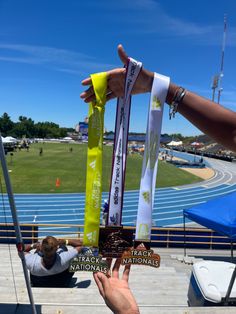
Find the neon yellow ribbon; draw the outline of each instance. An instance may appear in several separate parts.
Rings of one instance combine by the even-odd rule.
[[[87,168],[86,187],[85,221],[83,244],[86,246],[91,246],[96,247],[98,246],[100,218],[101,196],[102,192],[102,153],[103,141],[104,119],[105,105],[106,101],[107,79],[107,72],[102,72],[91,75],[92,82],[96,97],[96,101],[89,103],[89,117],[88,140]]]

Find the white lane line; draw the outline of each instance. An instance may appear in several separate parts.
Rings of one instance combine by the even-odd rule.
[[[45,214],[41,215],[40,213],[38,214],[37,215],[36,222],[38,221],[40,217],[52,217],[50,216],[57,217],[62,217],[67,216],[65,217],[72,216],[84,216],[84,212],[83,214],[70,213],[56,214],[57,215],[53,214]],[[18,215],[18,218],[27,218],[32,217],[33,220],[34,216],[35,215],[31,214],[29,215]],[[13,216],[9,215],[5,215],[7,216],[0,216],[0,218],[10,218]]]
[[[155,216],[162,215],[166,215],[176,213],[182,213],[183,211],[183,209],[179,209],[179,210],[168,211],[153,213],[153,214],[152,218],[155,214]],[[122,217],[124,219],[134,217],[137,215],[125,215]],[[200,202],[203,203],[205,202]]]
[[[214,169],[213,168],[214,172],[214,176],[213,176],[210,178],[206,180],[205,181],[205,182],[209,182],[215,180],[215,179],[219,174],[218,170]]]
[[[177,190],[184,190],[193,189],[199,187],[201,187],[202,183],[204,185],[214,185],[223,180],[225,176],[224,172],[220,171],[222,170],[217,170],[217,174],[212,182],[211,183],[211,179],[207,180],[194,184],[191,186],[186,185],[181,187],[175,187],[179,189]],[[222,183],[223,185],[223,182]]]
[[[191,206],[200,204],[205,203],[204,200],[203,202],[200,202],[190,203],[185,206]],[[133,215],[123,215],[123,218],[127,218],[136,217],[136,213]],[[164,212],[158,213],[160,212],[153,212],[152,217],[157,215],[164,214]],[[162,207],[167,209],[171,208],[175,208],[175,206],[165,206],[167,207]],[[130,210],[129,213],[131,212]]]
[[[16,208],[20,208],[31,207],[35,208],[36,206],[36,208],[47,207],[52,207],[56,208],[57,207],[61,207],[70,208],[70,206],[74,206],[79,204],[72,204],[68,205],[62,204],[44,204],[46,205],[35,204],[19,205],[16,204]],[[9,205],[5,205],[5,209],[6,208],[8,207],[9,209]]]
[[[183,219],[183,215],[179,216],[176,216],[167,218],[159,219],[155,220],[157,221],[162,221],[176,219],[181,219],[179,218]]]
[[[39,201],[42,201],[42,198],[47,198],[59,200],[62,198],[66,197],[66,202],[69,199],[85,201],[85,197],[84,193],[73,193],[53,194],[55,195],[51,194],[43,193],[45,194],[40,194],[40,199]],[[228,170],[229,166],[226,166],[224,162],[215,160],[211,162],[214,164],[212,166],[218,168],[213,170],[219,171],[218,172],[218,178],[220,174],[221,175],[221,179],[214,180],[214,182],[209,182],[213,180],[213,178],[209,178],[211,179],[205,181],[204,184],[214,185],[220,181],[225,177],[221,169],[224,168]],[[200,185],[201,187],[201,182],[198,184],[194,185],[190,187],[186,186],[187,187],[176,187],[160,188],[159,187],[158,192],[163,194],[168,193],[174,190],[182,190],[198,188]],[[21,200],[26,199],[28,200],[31,199],[35,200],[35,197],[39,197],[39,195],[37,194],[22,194],[25,195],[19,194],[15,194],[15,199]],[[134,190],[130,191],[126,191],[125,193],[125,197],[128,197],[130,193],[132,195],[137,194],[138,196],[138,190]],[[103,192],[103,196],[101,197],[105,198],[108,196],[108,192]],[[231,178],[233,178],[232,173],[233,172],[231,168],[229,173],[228,171],[227,171]],[[227,182],[228,185],[229,180],[229,178],[226,182]],[[232,165],[230,165],[231,167],[232,169]],[[6,194],[5,197],[7,198]],[[217,174],[214,175],[217,176]]]
[[[46,223],[45,224],[57,223],[56,224],[60,222],[63,223],[70,222],[70,224],[74,224],[73,222],[75,222],[75,224],[79,224],[78,222],[84,222],[84,220],[82,219],[72,219],[68,220],[65,219],[61,220],[54,220],[38,221],[37,223],[42,224]],[[31,224],[33,222],[29,220],[27,221],[21,222],[26,224],[29,223]],[[72,228],[74,228],[73,226]]]
[[[18,214],[22,215],[23,213],[27,213],[32,212],[32,214],[34,214],[40,212],[50,212],[48,213],[53,212],[51,213],[55,212],[58,213],[58,208],[47,209],[43,209],[39,208],[40,209],[32,209],[34,210],[29,209],[25,209],[17,210],[18,212]],[[59,209],[64,212],[69,212],[67,211],[71,212],[71,211],[75,213],[81,214],[81,212],[84,213],[84,208],[72,208],[74,209],[68,208],[64,209]],[[8,209],[4,212],[9,213],[12,211],[9,209]]]
[[[176,216],[168,218],[159,219],[155,219],[154,221],[159,223],[160,225],[160,222],[165,221],[167,221],[177,219],[182,219],[183,221],[183,215],[179,215],[181,216]],[[131,225],[129,224],[133,225],[134,223],[134,221],[129,221],[122,223],[125,225]]]
[[[226,179],[225,180],[226,174],[227,173],[220,171],[222,172],[222,176],[221,177],[217,177],[213,182],[205,183],[203,184],[208,186],[210,187],[211,186],[219,185],[220,181],[222,185],[223,183],[224,185],[224,183]]]
[[[208,192],[204,192],[193,195],[198,197],[189,197],[181,198],[181,196],[177,197],[170,198],[170,197],[163,202],[159,202],[160,200],[159,198],[155,198],[154,206],[154,210],[156,208],[162,209],[164,204],[179,203],[183,203],[178,206],[187,206],[186,202],[208,198],[209,198],[209,200],[221,195],[229,194],[230,193],[236,191],[236,188],[229,191],[227,189],[227,187],[217,190],[219,191],[223,191],[225,192],[215,192],[214,195],[209,195],[209,193]],[[84,207],[80,207],[72,208],[69,206],[57,204],[57,205],[51,204],[53,205],[22,205],[16,206],[18,210],[19,213],[24,212],[31,212],[35,213],[35,211],[39,212],[54,212],[52,211],[58,212],[58,210],[69,211],[84,211]],[[125,201],[124,204],[124,209],[128,211],[129,210],[138,204],[138,198],[135,203],[133,200],[131,206],[129,203],[132,201]],[[10,212],[10,208],[9,206],[5,206],[6,210],[4,211],[9,212]],[[34,207],[36,209],[26,209],[26,207],[30,207],[30,208]],[[66,207],[62,209],[58,208],[61,207]],[[42,208],[47,206],[47,209]],[[173,206],[171,207],[175,207],[177,206]]]
[[[68,201],[68,197],[71,199],[79,198],[83,202],[85,198],[84,195],[81,195],[70,193],[69,196],[66,194],[66,201],[64,196],[57,197],[59,196],[57,194],[54,198],[58,200],[59,198],[62,203],[63,202],[67,202]],[[174,188],[166,188],[162,189],[158,189],[159,194],[161,193],[169,195],[168,194],[172,193],[177,194],[177,190],[176,193],[175,193]],[[225,179],[227,183],[228,186],[230,184],[229,183],[233,177],[232,172],[226,171],[226,175],[224,172],[224,174],[221,178],[223,177],[223,179],[227,177],[227,179]],[[215,188],[218,188],[216,187],[210,187],[209,185],[208,189],[210,189],[206,192],[204,191],[198,192],[194,192],[195,196],[198,195],[208,194],[213,191],[215,192]],[[186,191],[179,193],[177,198],[181,197],[180,193],[181,194],[184,194],[193,193],[193,189],[197,189],[200,188],[195,185],[191,187],[191,191]],[[134,191],[134,193],[133,193],[129,191],[130,192],[125,192],[125,197],[129,198],[129,195],[132,195],[131,198],[134,197],[134,194],[138,195],[138,191]],[[153,213],[156,215],[162,215],[166,213],[164,212]],[[166,208],[172,208],[176,206],[166,206],[168,207],[163,207]],[[215,195],[221,195],[227,193],[218,193]],[[52,211],[52,208],[51,210],[45,209],[42,210],[45,211]],[[154,210],[156,209],[160,212],[160,208],[154,208]],[[220,181],[218,176],[218,180],[215,181],[215,183]],[[227,188],[217,189],[219,190],[224,190]],[[104,193],[103,196],[105,199],[105,194],[107,195],[109,194]],[[21,199],[22,201],[22,197],[20,198],[21,197],[17,198],[20,200]],[[159,198],[157,193],[157,199],[161,199]],[[131,210],[136,212],[137,210],[136,208],[135,210]],[[61,221],[59,220],[55,220],[55,222]],[[70,210],[71,211],[73,209],[67,209],[68,211]],[[47,194],[51,196],[53,194]],[[76,195],[76,197],[74,196],[70,196],[72,195]],[[35,200],[35,198],[31,197],[31,198]],[[181,205],[185,207],[185,204]],[[55,211],[59,211],[56,208]],[[59,215],[63,216],[63,213]],[[73,214],[77,216],[79,215],[77,214]],[[124,216],[125,219],[128,216]],[[74,220],[78,222],[78,219]],[[195,202],[191,205],[196,204]],[[70,202],[75,202],[71,200]],[[172,218],[167,218],[170,219],[174,219]],[[52,199],[50,196],[50,200]],[[203,203],[205,202],[201,202],[199,203]],[[55,207],[57,206],[59,205],[55,205]],[[66,221],[68,220],[64,220],[62,221]],[[222,171],[218,171],[221,172],[222,174]],[[81,221],[83,221],[82,218]],[[130,202],[132,201],[127,201]],[[82,210],[84,209],[83,207]],[[46,215],[49,216],[51,215]]]
[[[67,206],[67,203],[73,203],[68,206],[76,205],[74,206],[84,204],[84,202],[76,202],[69,200],[57,201],[58,205],[57,203],[56,205],[54,201],[43,201],[39,200],[37,203],[37,201],[33,202],[37,204],[32,204],[32,200],[29,205],[27,203],[29,202],[25,202],[17,201],[16,202],[17,207],[27,207],[31,206],[34,207],[44,203],[49,204],[53,202],[53,206]],[[230,184],[227,183],[226,186],[218,187],[220,186],[208,188],[208,191],[203,190],[199,189],[198,191],[194,192],[194,195],[200,195],[204,194],[215,193],[216,189],[218,191],[224,190],[229,188]],[[168,197],[173,199],[176,198],[181,198],[183,194],[193,194],[193,191],[186,191],[186,190],[180,193],[173,191],[170,196],[170,193]],[[125,203],[132,202],[132,198],[136,201],[138,197],[134,195],[133,195],[129,197],[124,196],[124,201]],[[155,196],[155,200],[167,199],[166,198],[165,196],[160,196],[160,192],[159,194],[157,189]],[[22,205],[18,205],[22,203],[24,204]],[[178,196],[173,196],[173,195],[177,195]],[[234,189],[231,190],[234,191]],[[64,204],[59,204],[62,203]],[[0,206],[1,208],[1,203]],[[51,206],[52,206],[52,205],[48,205]]]
[[[232,181],[233,177],[232,173],[228,171],[226,172],[228,173],[230,177],[226,182],[225,184],[227,184]]]
[[[83,203],[85,202],[85,198],[84,200],[71,200],[73,201],[65,199],[61,200],[56,198],[53,200],[43,200],[39,198],[40,199],[35,199],[29,200],[31,199],[26,199],[26,201],[19,200],[17,199],[15,200],[16,204],[20,204],[33,203],[38,203],[36,202],[45,203],[56,203],[54,202],[61,203],[65,203],[65,205],[68,203]],[[6,199],[5,202],[8,202],[8,199]]]

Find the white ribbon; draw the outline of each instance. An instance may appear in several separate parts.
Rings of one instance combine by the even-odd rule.
[[[147,123],[144,156],[142,168],[142,177],[141,177],[137,218],[135,240],[150,240],[152,223],[152,213],[154,202],[154,197],[158,164],[158,158],[160,143],[161,131],[163,112],[163,106],[167,95],[170,79],[168,77],[155,73],[152,88],[149,107],[149,111]]]
[[[140,71],[143,64],[131,58],[129,58],[129,62],[127,66],[127,70],[125,84],[125,90],[124,97],[120,97],[118,100],[116,117],[115,134],[113,156],[113,162],[111,182],[109,202],[108,225],[112,225],[119,226],[121,225],[122,214],[123,198],[125,178],[126,161],[127,151],[129,120],[130,115],[131,95],[132,89]]]

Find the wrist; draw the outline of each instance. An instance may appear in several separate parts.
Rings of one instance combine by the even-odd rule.
[[[140,80],[137,80],[137,83],[140,82],[140,86],[138,86],[139,93],[144,93],[151,92],[152,88],[153,81],[154,77],[154,72],[151,72],[145,69],[142,69],[142,70],[139,75],[140,75]]]
[[[37,249],[39,245],[39,242],[34,242],[36,243],[29,244],[27,247],[27,251],[34,250],[32,249]]]
[[[171,105],[173,101],[174,97],[175,96],[177,91],[179,88],[180,87],[170,82],[169,87],[166,98],[166,103],[169,105]]]
[[[31,249],[36,249],[36,248],[39,244],[39,242],[34,242],[36,243],[32,243],[30,246]]]
[[[151,92],[152,88],[153,81],[154,77],[154,72],[150,72],[150,71],[144,69],[144,71],[146,78],[146,90],[147,92]]]

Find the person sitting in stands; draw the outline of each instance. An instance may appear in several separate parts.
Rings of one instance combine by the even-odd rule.
[[[30,271],[30,278],[32,287],[64,287],[68,286],[74,273],[68,271],[69,264],[72,259],[77,256],[78,252],[80,252],[82,248],[82,241],[79,239],[68,240],[62,239],[57,239],[52,236],[48,236],[43,239],[42,243],[35,243],[31,245],[26,245],[24,250],[27,269]],[[67,245],[74,247],[67,250]],[[33,249],[37,250],[33,253],[29,252]]]

